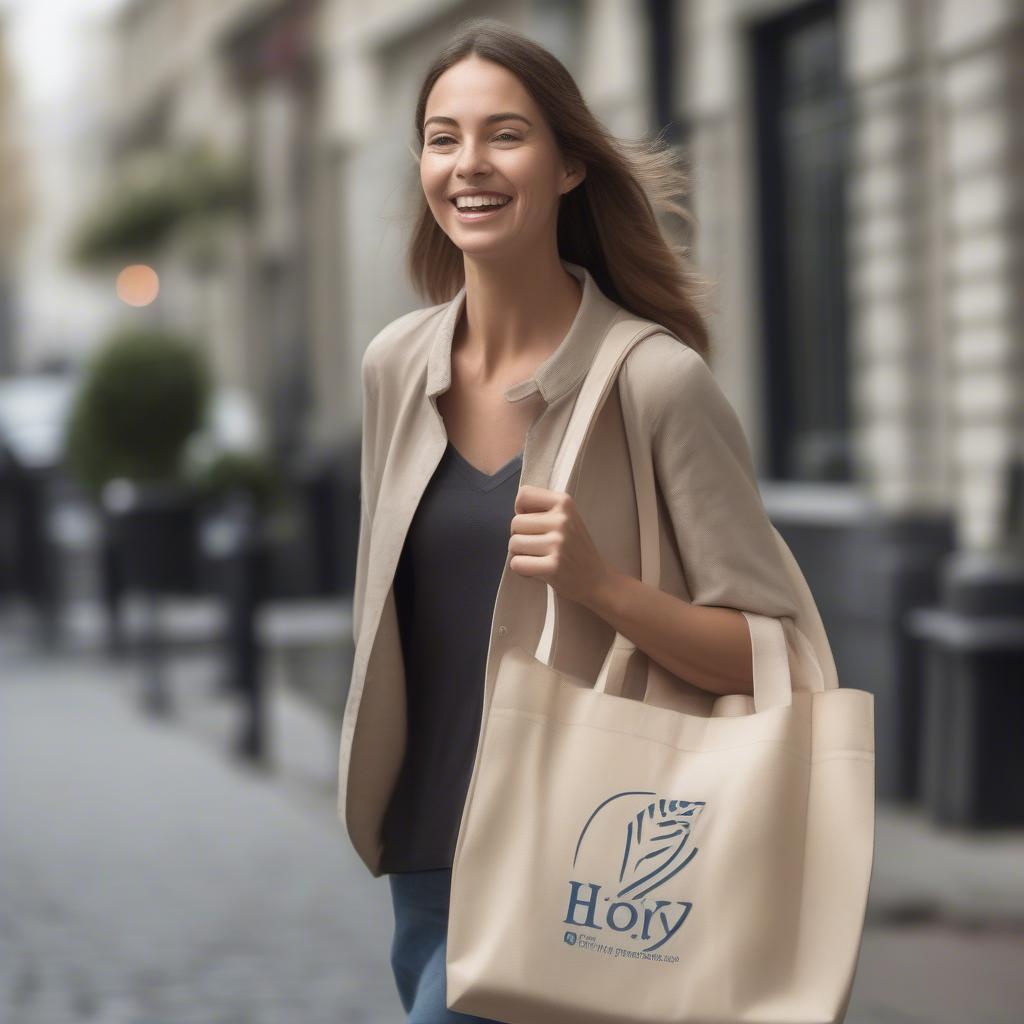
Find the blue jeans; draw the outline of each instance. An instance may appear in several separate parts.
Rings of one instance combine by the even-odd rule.
[[[489,1019],[458,1013],[447,1008],[445,965],[451,873],[451,868],[388,874],[395,919],[395,930],[391,950],[391,964],[402,1006],[408,1015],[407,1024],[499,1024]]]

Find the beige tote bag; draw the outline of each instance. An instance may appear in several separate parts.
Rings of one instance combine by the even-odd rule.
[[[874,727],[872,694],[848,687],[793,692],[783,630],[777,619],[745,612],[753,643],[754,697],[718,697],[708,718],[620,696],[635,645],[617,633],[596,682],[557,672],[548,665],[556,604],[551,601],[536,653],[513,647],[502,657],[486,714],[454,855],[446,959],[447,1001],[450,1009],[514,1024],[834,1024],[845,1016],[860,946],[874,850]],[[632,318],[610,330],[583,384],[551,474],[551,488],[566,490],[594,419],[632,345],[663,326]],[[657,587],[659,561],[654,472],[648,443],[629,437],[641,532],[642,579]]]

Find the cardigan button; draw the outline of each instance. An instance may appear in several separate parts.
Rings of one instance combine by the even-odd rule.
[[[497,631],[498,635],[502,637],[507,636],[508,632],[508,628],[504,625],[499,625]]]

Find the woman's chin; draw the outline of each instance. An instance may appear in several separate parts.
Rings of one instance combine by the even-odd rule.
[[[466,255],[482,258],[492,255],[497,256],[507,252],[509,247],[509,239],[502,237],[495,237],[488,239],[467,236],[456,232],[449,236],[454,244]]]

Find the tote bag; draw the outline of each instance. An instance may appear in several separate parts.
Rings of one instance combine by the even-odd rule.
[[[707,718],[621,696],[627,667],[638,648],[617,633],[595,682],[550,668],[556,602],[549,602],[544,631],[534,653],[512,646],[502,656],[482,730],[456,845],[452,871],[446,961],[447,1005],[453,1010],[515,1024],[834,1024],[845,1017],[861,941],[874,849],[874,696],[848,687],[793,692],[783,630],[778,620],[744,611],[752,638],[754,696],[720,697]],[[550,478],[552,489],[566,489],[592,424],[630,347],[663,326],[632,318],[616,325],[604,339],[579,394]],[[660,583],[655,481],[649,441],[628,436],[640,525],[642,579],[655,587]]]

